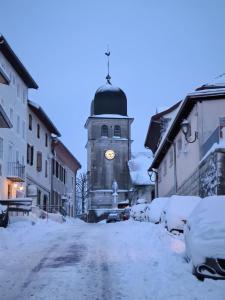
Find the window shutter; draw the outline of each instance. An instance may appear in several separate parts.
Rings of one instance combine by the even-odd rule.
[[[34,149],[34,148],[32,145],[30,148],[30,165],[33,165]]]
[[[31,145],[27,144],[27,164],[30,164],[30,146]]]
[[[42,153],[38,151],[37,154],[37,171],[40,172],[42,171]]]

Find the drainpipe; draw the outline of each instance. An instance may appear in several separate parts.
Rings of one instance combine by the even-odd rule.
[[[174,182],[175,190],[175,194],[177,194],[178,187],[177,180],[177,168],[176,153],[176,146],[175,142],[172,142],[173,149],[174,161]]]

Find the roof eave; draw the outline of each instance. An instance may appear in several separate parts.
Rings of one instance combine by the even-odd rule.
[[[37,117],[41,119],[41,120],[44,124],[49,130],[52,134],[54,134],[59,137],[62,135],[60,133],[48,116],[42,108],[42,107],[33,102],[34,101],[28,100],[28,105],[33,112]]]
[[[24,82],[27,86],[29,88],[38,89],[38,85],[37,84],[26,69],[25,67],[12,49],[3,35],[0,34],[0,49],[5,57],[7,58],[14,68],[16,72],[20,75]]]
[[[185,119],[189,114],[194,105],[201,100],[204,101],[210,98],[214,98],[220,96],[225,96],[225,89],[224,91],[199,94],[188,94],[184,100],[179,110],[164,139],[160,147],[157,151],[149,170],[156,169],[158,166],[160,162],[160,157],[164,157],[163,149],[165,152],[165,147],[171,145],[171,144],[179,131],[178,123],[182,118]],[[189,109],[185,112],[184,110],[187,106],[189,103]]]

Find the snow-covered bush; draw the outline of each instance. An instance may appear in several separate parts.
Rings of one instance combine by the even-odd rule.
[[[209,257],[214,258],[220,258],[225,259],[225,196],[210,196],[201,200],[200,202],[193,211],[188,219],[184,230],[184,234],[186,247],[186,252],[187,256],[191,259],[194,265],[197,265],[204,262],[205,258]]]
[[[146,212],[146,216],[149,222],[157,223],[161,222],[162,214],[163,211],[167,204],[169,198],[165,197],[159,197],[161,198],[156,198],[149,204],[149,208]]]
[[[165,224],[167,227],[168,231],[176,230],[181,231],[183,231],[184,226],[188,218],[192,212],[195,207],[197,206],[201,199],[200,197],[194,196],[183,196],[173,195],[167,203],[167,204],[165,208]]]

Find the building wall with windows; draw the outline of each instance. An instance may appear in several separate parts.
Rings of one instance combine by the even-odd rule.
[[[89,183],[90,187],[89,208],[93,209],[104,208],[111,208],[113,204],[112,191],[112,184],[115,179],[118,186],[118,202],[124,201],[128,199],[128,193],[131,187],[130,174],[129,176],[128,162],[131,157],[131,124],[133,120],[132,118],[120,116],[121,117],[112,116],[109,118],[99,115],[101,116],[89,117],[85,125],[88,131],[88,141],[86,146],[87,152],[87,170],[90,178]],[[114,157],[111,159],[107,159],[106,154],[107,150],[113,151]]]
[[[33,111],[28,106],[27,119],[27,155],[26,159],[27,167],[26,178],[27,176],[27,196],[33,197],[34,201],[33,204],[42,207],[46,208],[46,204],[48,207],[49,205],[51,186],[51,131],[47,127]]]
[[[51,206],[53,211],[57,211],[64,212],[71,217],[75,217],[76,197],[75,188],[76,176],[77,170],[81,168],[80,164],[77,160],[62,142],[58,139],[54,139],[52,142],[52,151],[53,155],[52,160],[52,183],[51,202]]]
[[[11,122],[13,126],[11,129],[0,129],[0,198],[5,199],[16,197],[25,187],[25,173],[26,151],[26,141],[27,137],[26,130],[27,101],[28,87],[11,64],[2,53],[0,47],[0,66],[3,72],[6,74],[9,79],[9,83],[0,83],[0,102]]]
[[[207,161],[206,158],[209,154],[210,149],[218,143],[224,135],[225,119],[225,89],[210,90],[187,95],[177,115],[169,130],[167,135],[164,136],[160,145],[156,152],[151,168],[155,169],[158,173],[158,178],[157,182],[158,190],[158,196],[167,196],[172,194],[195,195],[207,195],[207,191],[205,192],[202,187],[202,181],[204,176],[202,160]],[[195,141],[192,143],[188,143],[181,129],[181,124],[184,119],[188,121],[189,126],[189,130],[187,138],[190,142]],[[173,153],[173,163],[170,164],[172,151]],[[220,187],[214,190],[221,191]],[[195,140],[195,134],[198,134]],[[208,169],[208,164],[206,164]]]

